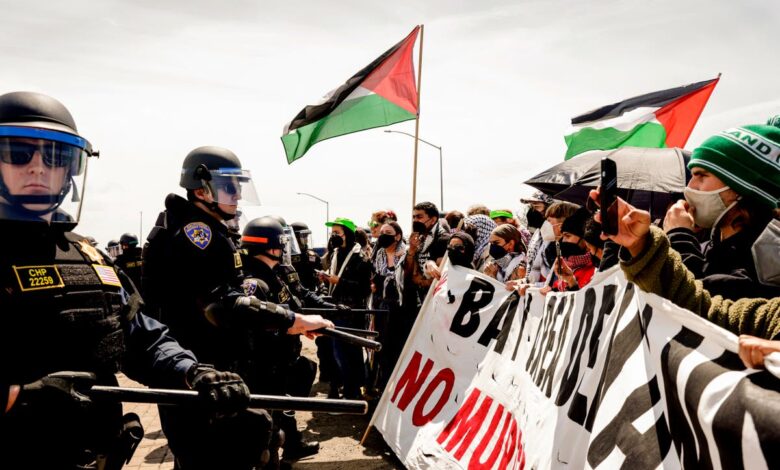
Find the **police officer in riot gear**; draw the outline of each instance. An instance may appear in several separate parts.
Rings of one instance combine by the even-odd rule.
[[[243,169],[237,155],[222,147],[199,147],[190,152],[183,161],[180,184],[187,192],[186,199],[172,193],[165,200],[166,211],[161,213],[145,247],[143,285],[148,299],[182,344],[190,348],[203,360],[240,374],[253,389],[259,381],[255,374],[257,357],[253,350],[255,331],[272,329],[293,334],[333,325],[320,317],[280,313],[264,310],[264,304],[254,297],[247,296],[242,289],[242,261],[224,222],[235,217],[238,203],[251,204],[257,201],[249,170]],[[264,412],[255,411],[244,413],[231,423],[216,426],[200,417],[173,409],[160,407],[161,421],[179,468],[250,468],[262,465],[260,451],[268,448],[271,428],[270,416]],[[271,448],[271,464],[278,464],[276,450]],[[220,456],[211,460],[214,449]],[[233,459],[232,463],[226,466],[225,459]]]
[[[308,308],[326,308],[344,311],[351,309],[342,303],[337,305],[326,301],[315,290],[307,288],[302,282],[299,274],[293,264],[296,260],[300,261],[304,252],[297,243],[298,239],[292,227],[287,225],[284,219],[279,216],[269,216],[279,222],[283,228],[286,238],[286,242],[284,246],[282,259],[274,266],[274,270],[285,283],[293,294]],[[324,382],[330,382],[337,367],[333,351],[332,339],[324,336],[316,337],[317,353],[320,363],[320,380]],[[336,394],[331,394],[328,398],[334,398]]]
[[[121,248],[118,240],[110,240],[106,246],[106,251],[113,261],[121,254]],[[138,285],[135,287],[139,287]]]
[[[121,250],[120,254],[115,259],[115,264],[125,272],[131,279],[137,288],[141,289],[141,277],[143,265],[142,249],[139,245],[138,237],[129,233],[125,233],[120,237],[119,242]]]
[[[239,376],[197,364],[194,354],[182,348],[169,334],[167,327],[141,313],[143,304],[131,281],[84,238],[71,231],[77,224],[88,157],[95,155],[89,142],[79,135],[73,117],[60,102],[39,93],[19,92],[0,95],[0,228],[4,242],[0,248],[0,304],[4,322],[0,333],[0,468],[119,468],[131,449],[123,446],[121,403],[93,402],[87,397],[92,384],[117,385],[115,374],[120,370],[141,383],[169,388],[193,387],[199,390],[203,399],[211,402],[224,412],[238,411],[248,405],[248,391]]]
[[[243,230],[241,244],[244,255],[244,269],[248,277],[244,283],[245,291],[263,300],[286,305],[294,311],[301,311],[304,305],[303,300],[296,296],[287,279],[293,277],[297,280],[297,274],[291,266],[283,265],[285,252],[290,252],[290,237],[278,216],[267,216],[250,221]],[[302,345],[299,338],[265,332],[261,334],[256,343],[262,346],[256,351],[261,358],[258,362],[264,380],[259,384],[261,392],[280,395],[309,396],[316,373],[316,364],[307,358],[300,355]],[[292,460],[315,454],[319,449],[319,443],[304,441],[301,433],[297,428],[294,413],[287,412],[274,415],[274,420],[285,433],[284,458]],[[323,302],[324,306],[329,307],[334,305]]]
[[[305,223],[301,222],[295,222],[290,225],[293,230],[301,252],[299,256],[293,256],[292,261],[292,265],[298,273],[301,284],[307,289],[316,292],[320,285],[316,272],[316,270],[322,270],[322,261],[319,255],[315,251],[311,249],[311,231]]]

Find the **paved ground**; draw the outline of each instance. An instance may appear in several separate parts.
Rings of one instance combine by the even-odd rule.
[[[300,429],[306,428],[305,439],[321,441],[321,450],[318,455],[295,462],[293,469],[341,470],[376,470],[404,468],[385,444],[380,434],[373,429],[363,447],[359,443],[370,416],[332,415],[326,414],[298,413],[297,417]],[[169,470],[173,468],[173,458],[167,446],[167,441],[161,430],[156,406],[144,404],[125,404],[125,412],[135,412],[140,416],[145,430],[145,435],[132,460],[124,469]],[[304,354],[316,360],[313,341],[304,338]],[[315,383],[312,395],[324,398],[327,392],[327,384]],[[120,377],[120,384],[124,386],[140,386],[124,377]]]

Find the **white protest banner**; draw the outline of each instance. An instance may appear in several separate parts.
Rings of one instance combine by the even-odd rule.
[[[448,266],[439,282],[434,285],[371,421],[407,467],[475,469],[546,468],[771,468],[780,457],[780,379],[767,371],[746,370],[737,356],[736,336],[654,295],[643,293],[627,282],[618,268],[596,275],[589,285],[577,292],[543,296],[534,290],[523,298],[504,289],[503,285],[470,270]]]

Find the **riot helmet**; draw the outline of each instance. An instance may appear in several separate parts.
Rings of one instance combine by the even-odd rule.
[[[285,233],[283,226],[273,217],[266,216],[254,219],[247,223],[242,233],[240,244],[240,248],[244,249],[250,256],[254,256],[258,254],[262,254],[282,263],[283,256],[276,256],[271,254],[269,250],[276,249],[280,249],[284,251],[285,247],[289,245],[288,237]]]
[[[281,263],[284,265],[292,265],[292,256],[297,256],[301,254],[301,250],[292,227],[287,224],[284,218],[277,215],[271,215],[270,217],[278,221],[283,228],[288,241],[284,249]]]
[[[112,240],[107,243],[106,248],[107,253],[114,259],[115,259],[122,253],[122,249],[119,243],[120,242],[116,240]]]
[[[0,220],[40,221],[45,219],[51,223],[67,224],[69,230],[79,222],[88,157],[95,155],[89,142],[79,135],[74,119],[62,103],[48,96],[32,92],[12,92],[0,96]]]
[[[289,225],[292,227],[296,240],[298,243],[302,252],[308,249],[312,246],[312,233],[307,224],[303,222],[295,222]]]
[[[219,205],[237,206],[240,200],[242,205],[258,205],[259,201],[249,170],[243,169],[240,160],[232,151],[221,147],[211,146],[204,146],[192,150],[184,160],[181,171],[180,186],[188,190],[188,195],[192,191],[199,189],[204,189],[212,196],[213,202],[206,204],[226,221],[235,218],[235,213],[227,212],[220,208]]]
[[[122,235],[119,240],[119,243],[123,251],[127,249],[137,247],[139,242],[138,237],[130,233],[126,233]]]

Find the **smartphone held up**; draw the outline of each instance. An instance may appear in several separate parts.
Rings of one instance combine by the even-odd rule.
[[[608,235],[616,235],[618,232],[617,199],[617,171],[615,162],[605,156],[601,161],[600,205],[602,232]]]

